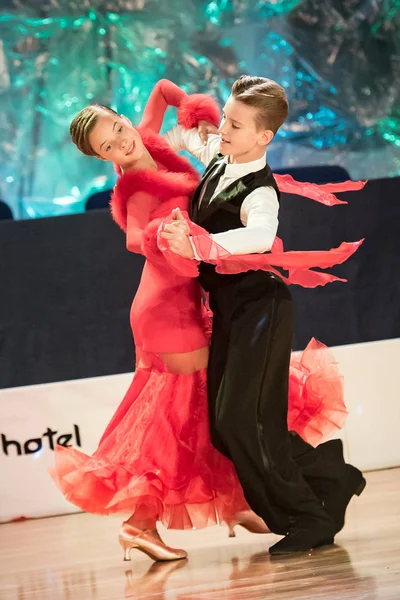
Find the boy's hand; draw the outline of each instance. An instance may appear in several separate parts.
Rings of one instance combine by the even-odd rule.
[[[217,134],[219,129],[210,123],[204,120],[200,120],[198,123],[198,133],[200,138],[204,145],[207,145],[208,137],[209,134]]]

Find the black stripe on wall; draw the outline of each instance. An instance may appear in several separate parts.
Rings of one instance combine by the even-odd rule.
[[[142,257],[129,253],[125,248],[124,235],[112,221],[107,209],[67,217],[0,223],[0,388],[105,375],[131,371],[134,364],[134,349],[129,323],[130,306],[139,282],[143,261]],[[304,198],[282,195],[279,234],[284,240],[286,249],[317,249],[335,247],[342,241],[352,241],[365,237],[365,243],[347,263],[332,270],[338,275],[350,279],[348,284],[336,283],[309,291],[295,286],[291,288],[295,300],[297,322],[293,349],[302,349],[313,335],[330,346],[400,337],[400,242],[399,238],[400,206],[399,200],[400,178],[371,181],[363,191],[340,195],[349,201],[349,205],[328,208]]]

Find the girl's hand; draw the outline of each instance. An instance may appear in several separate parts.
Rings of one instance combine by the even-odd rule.
[[[189,226],[182,213],[180,209],[178,208],[177,208],[173,210],[171,214],[172,220],[171,224],[176,226],[180,228],[186,235],[190,235],[190,231]]]
[[[171,251],[185,258],[194,258],[194,253],[192,245],[190,241],[189,232],[189,228],[181,213],[180,209],[176,209],[172,212],[175,219],[172,223],[166,225],[163,232],[160,234],[167,242]]]
[[[207,145],[208,137],[209,134],[217,134],[218,132],[218,128],[207,121],[201,120],[198,123],[198,134],[204,145]]]

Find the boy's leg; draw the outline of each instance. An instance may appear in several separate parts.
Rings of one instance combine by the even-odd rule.
[[[320,522],[321,536],[312,545],[329,542],[333,536],[333,525],[323,508],[321,503],[303,478],[300,470],[292,459],[290,437],[287,427],[288,376],[291,348],[293,315],[291,296],[286,286],[268,275],[245,278],[237,290],[236,299],[237,309],[232,318],[227,361],[216,404],[215,427],[228,448],[244,490],[246,498],[253,510],[262,517],[271,529],[277,533],[286,534],[298,517],[311,517],[311,529],[315,521]]]
[[[336,439],[320,444],[315,448],[308,444],[298,435],[292,431],[290,436],[292,457],[301,471],[304,478],[310,486],[317,497],[323,501],[324,507],[329,516],[334,520],[336,534],[344,527],[346,509],[353,495],[360,495],[365,488],[366,482],[360,470],[345,462],[343,454],[343,445],[340,439]]]
[[[229,342],[229,338],[224,327],[222,320],[216,315],[214,315],[207,373],[207,389],[208,395],[209,417],[210,435],[213,446],[226,457],[230,459],[229,449],[223,441],[216,428],[216,418],[218,393],[225,371]]]

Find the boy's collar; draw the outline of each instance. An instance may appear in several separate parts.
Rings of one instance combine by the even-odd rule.
[[[266,164],[266,153],[260,158],[250,162],[234,164],[229,163],[229,156],[226,156],[224,160],[227,164],[225,172],[225,177],[241,177],[246,175],[252,172],[256,172],[264,168]]]

